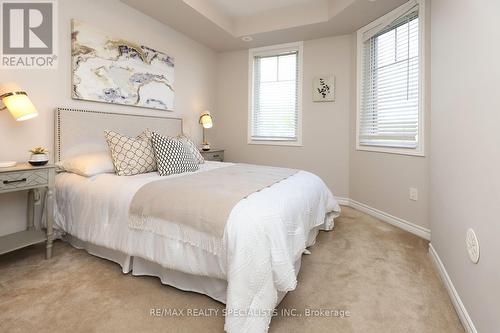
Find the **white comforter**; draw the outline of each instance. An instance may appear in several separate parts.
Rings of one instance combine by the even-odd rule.
[[[226,315],[225,330],[229,332],[266,332],[270,323],[272,312],[277,304],[278,291],[290,291],[296,287],[296,273],[293,266],[308,245],[307,240],[310,231],[317,227],[327,230],[332,228],[334,218],[341,210],[331,193],[320,178],[308,172],[301,171],[291,177],[253,194],[241,201],[233,208],[227,223],[224,238],[224,252],[207,254],[212,260],[197,260],[193,254],[201,249],[190,250],[190,246],[176,244],[177,240],[128,228],[128,210],[134,194],[142,185],[160,178],[156,173],[125,177],[108,174],[103,174],[88,178],[68,173],[59,174],[56,178],[56,225],[70,234],[82,240],[156,262],[165,267],[191,274],[226,279],[228,283],[226,299]],[[229,163],[205,162],[198,172],[232,165]],[[185,176],[181,174],[168,177]],[[172,248],[178,250],[172,254]]]

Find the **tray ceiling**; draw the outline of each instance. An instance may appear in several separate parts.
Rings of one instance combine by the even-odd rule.
[[[128,5],[217,51],[227,51],[330,36],[348,34],[353,32],[405,2],[406,0],[254,0],[147,0],[120,0]],[[250,37],[251,41],[243,41],[242,37]]]

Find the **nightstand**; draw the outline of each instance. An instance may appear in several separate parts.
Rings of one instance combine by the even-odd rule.
[[[54,185],[55,177],[55,166],[49,165],[34,167],[27,163],[21,163],[13,167],[0,168],[0,194],[10,192],[28,190],[28,223],[27,230],[3,236],[0,237],[0,255],[12,251],[31,245],[43,242],[46,242],[46,258],[50,260],[52,253],[53,229]],[[36,197],[39,197],[39,188],[47,188],[45,205],[46,209],[47,226],[46,233],[40,230],[35,230],[34,225],[34,209]]]
[[[216,161],[223,162],[224,158],[224,150],[222,149],[212,149],[208,151],[199,150],[204,159],[208,161]]]

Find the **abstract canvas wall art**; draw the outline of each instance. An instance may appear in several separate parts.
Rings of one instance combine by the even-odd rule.
[[[72,74],[73,78],[72,97],[76,99],[127,105],[172,111],[174,107],[174,59],[166,54],[145,46],[117,38],[112,38],[103,33],[76,20],[72,20]]]

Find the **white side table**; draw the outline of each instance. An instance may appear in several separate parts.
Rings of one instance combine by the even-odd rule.
[[[223,162],[224,160],[224,150],[222,149],[212,149],[208,151],[199,150],[204,159],[208,161],[216,161]]]
[[[0,168],[0,194],[10,192],[28,190],[28,223],[27,230],[3,236],[0,237],[0,255],[11,251],[42,242],[46,242],[46,258],[50,260],[52,253],[53,229],[54,186],[55,176],[55,166],[49,165],[34,167],[27,163],[21,163],[13,167]],[[46,233],[40,230],[35,230],[34,225],[34,210],[36,193],[41,188],[46,188],[46,206],[47,228]]]

